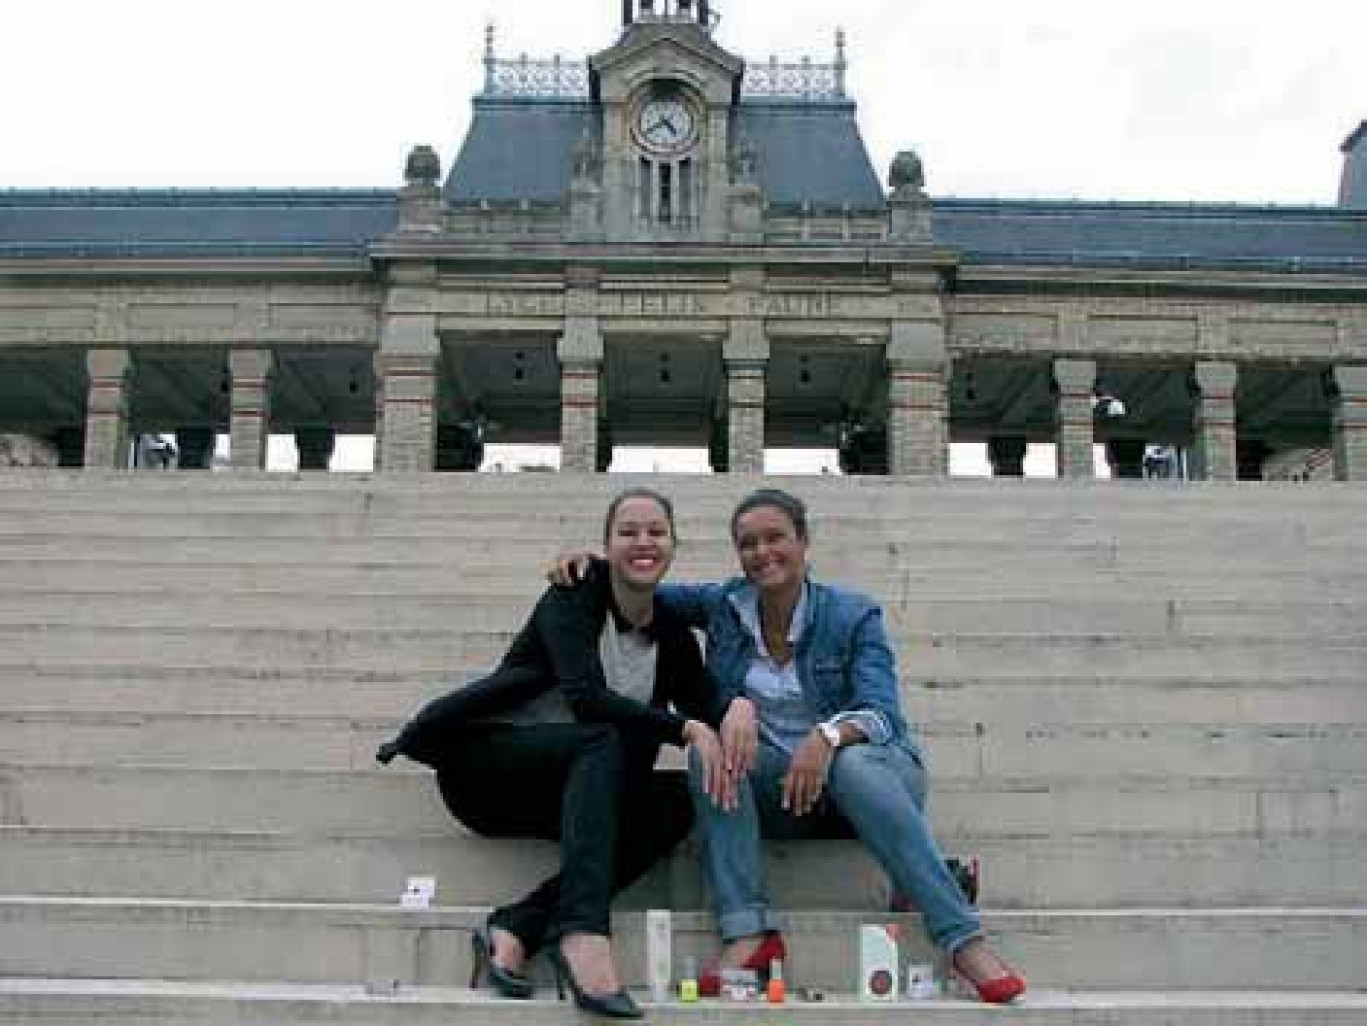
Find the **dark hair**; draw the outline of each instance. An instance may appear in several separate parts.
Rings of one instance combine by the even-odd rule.
[[[631,487],[617,494],[609,503],[604,522],[604,542],[609,539],[612,526],[620,506],[630,499],[641,498],[653,501],[663,510],[669,525],[671,537],[678,539],[672,502],[658,491],[645,487]]]
[[[770,507],[778,509],[788,517],[794,526],[798,539],[805,543],[809,540],[809,534],[806,505],[800,499],[783,490],[772,488],[763,488],[753,492],[741,500],[734,510],[731,519],[730,526],[733,542],[736,537],[738,522],[743,515],[757,508]]]

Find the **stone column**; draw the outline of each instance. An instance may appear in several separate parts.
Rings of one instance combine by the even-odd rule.
[[[1333,462],[1335,480],[1356,481],[1367,480],[1367,366],[1335,366],[1332,377],[1334,387],[1333,424]]]
[[[763,473],[764,466],[766,371],[770,355],[770,345],[761,317],[742,316],[731,319],[728,333],[721,346],[726,380],[725,402],[727,464],[729,473]],[[759,296],[763,285],[763,268],[739,267],[732,270],[731,283],[742,310],[746,309],[754,298]]]
[[[1020,478],[1024,477],[1024,460],[1027,454],[1028,444],[1027,438],[1023,436],[994,436],[987,441],[987,455],[994,477],[1009,477]]]
[[[128,462],[130,384],[132,368],[131,353],[125,349],[94,349],[87,352],[87,368],[89,381],[84,449],[84,467],[89,468],[127,468]]]
[[[886,356],[888,379],[887,414],[887,472],[892,476],[942,477],[948,474],[949,452],[948,393],[951,359],[947,348],[943,302],[939,292],[942,284],[937,276],[900,267],[891,273],[890,282],[897,304],[898,316],[891,321]],[[928,202],[920,192],[903,190],[898,195],[921,206]]]
[[[562,384],[561,471],[573,473],[594,473],[597,467],[598,418],[600,390],[601,360],[567,358],[561,355],[561,380]]]
[[[425,472],[433,470],[435,465],[436,398],[438,357],[434,355],[412,354],[386,354],[383,358],[384,368],[381,464],[385,472]]]
[[[887,417],[888,471],[892,476],[943,477],[948,473],[948,379],[951,365],[946,347],[943,321],[894,320],[886,355],[888,375],[888,410]]]
[[[230,427],[231,449],[231,467],[235,470],[265,470],[270,416],[270,395],[274,356],[270,350],[232,350],[229,354],[231,382],[231,418]]]
[[[1232,481],[1236,479],[1238,464],[1236,448],[1236,418],[1235,397],[1238,373],[1237,364],[1230,362],[1197,362],[1193,368],[1192,387],[1194,400],[1193,427],[1194,442],[1190,463],[1191,477],[1196,480],[1219,481]]]
[[[298,466],[300,471],[328,470],[335,445],[336,431],[329,427],[303,427],[295,429],[294,434],[298,455]]]
[[[1092,359],[1054,359],[1053,376],[1057,391],[1056,423],[1057,473],[1060,478],[1082,479],[1094,477],[1094,429],[1092,400],[1096,374],[1096,364]]]
[[[567,269],[564,331],[557,343],[557,355],[561,368],[561,472],[595,473],[600,465],[599,440],[604,342],[597,310],[597,290],[599,275],[596,268],[575,266]]]
[[[383,409],[380,457],[384,472],[407,473],[433,471],[435,463],[436,402],[440,361],[440,344],[434,315],[425,313],[388,313],[382,331],[381,358]]]

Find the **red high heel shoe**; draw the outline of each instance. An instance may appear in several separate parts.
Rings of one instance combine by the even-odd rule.
[[[1026,991],[1026,980],[1013,970],[1008,969],[1007,974],[980,982],[973,981],[958,965],[957,959],[951,959],[951,965],[954,972],[974,989],[982,1002],[990,1004],[1006,1004],[1012,1002]]]
[[[781,934],[777,932],[768,932],[764,936],[757,948],[738,968],[755,971],[761,988],[768,984],[771,962],[775,959],[782,961],[786,959],[786,948]],[[721,989],[721,966],[700,972],[698,980],[699,995],[705,997],[718,997]]]

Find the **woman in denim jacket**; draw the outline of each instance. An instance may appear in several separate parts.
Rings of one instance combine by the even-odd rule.
[[[810,580],[807,573],[808,522],[804,503],[785,492],[765,488],[746,497],[732,514],[731,535],[744,576],[722,584],[661,586],[661,600],[707,634],[706,659],[727,710],[720,731],[728,772],[720,783],[706,773],[702,760],[690,759],[691,787],[724,950],[721,964],[767,971],[771,959],[784,956],[780,918],[770,908],[761,874],[761,836],[788,839],[855,835],[878,861],[898,892],[911,898],[922,914],[929,937],[986,1002],[1005,1003],[1023,993],[1026,982],[987,948],[976,913],[947,868],[925,817],[926,770],[899,708],[895,662],[879,606],[860,594]]]

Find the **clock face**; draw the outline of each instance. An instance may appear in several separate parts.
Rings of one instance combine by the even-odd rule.
[[[677,97],[649,100],[639,110],[636,120],[636,133],[643,146],[653,151],[663,153],[677,153],[687,148],[693,141],[695,126],[693,114],[688,104]]]

